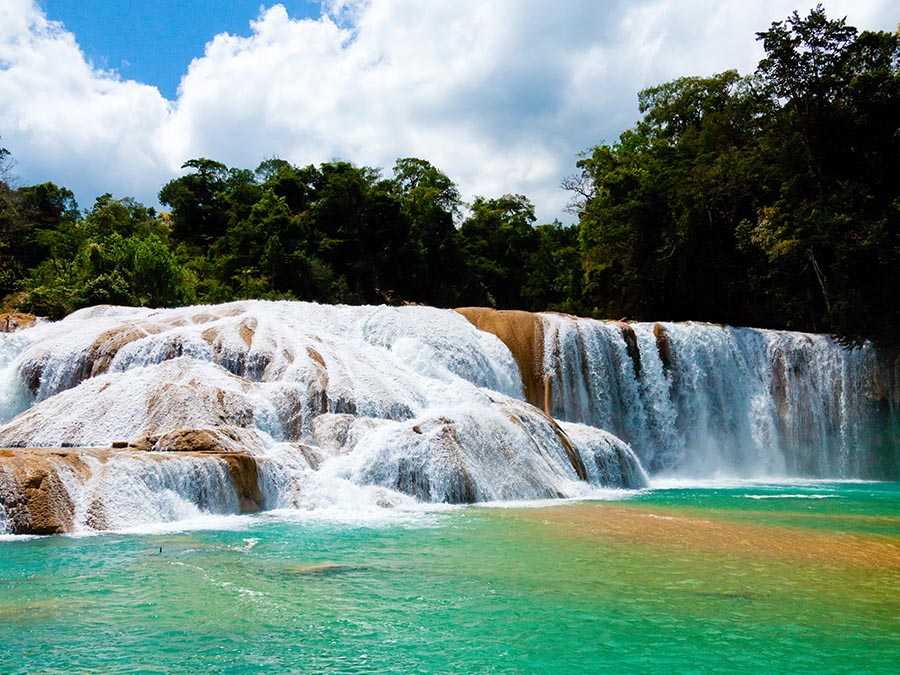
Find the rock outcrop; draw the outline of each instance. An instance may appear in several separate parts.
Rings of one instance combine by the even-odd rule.
[[[491,333],[500,339],[510,350],[520,370],[525,396],[528,402],[546,412],[547,408],[546,379],[544,373],[544,343],[543,324],[539,314],[518,310],[498,310],[480,307],[464,307],[455,309],[480,330]]]
[[[31,314],[15,312],[0,313],[0,332],[5,333],[9,333],[33,326],[36,322],[37,318]]]
[[[19,450],[0,449],[0,509],[5,517],[6,527],[12,534],[54,534],[68,532],[73,529],[74,505],[66,487],[60,470],[81,474],[88,469],[75,452],[53,449],[33,449],[25,451]]]

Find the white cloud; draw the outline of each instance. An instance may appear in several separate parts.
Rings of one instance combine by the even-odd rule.
[[[577,153],[602,140],[613,140],[637,119],[636,93],[641,88],[687,74],[709,74],[733,67],[749,73],[762,53],[754,34],[793,11],[793,0],[736,1],[614,0],[565,0],[555,3],[532,0],[368,0],[331,0],[321,20],[292,20],[281,6],[271,7],[250,23],[250,36],[217,35],[208,43],[205,55],[188,65],[175,102],[166,101],[156,89],[92,67],[78,47],[75,37],[47,19],[31,0],[5,0],[0,9],[0,136],[16,157],[23,181],[51,180],[73,188],[85,204],[102,191],[133,195],[152,204],[159,188],[188,158],[205,156],[248,169],[273,154],[302,165],[338,158],[389,169],[398,156],[420,156],[433,162],[459,183],[464,196],[524,193],[536,203],[541,221],[558,216],[568,197],[558,187],[561,177],[573,172]],[[862,28],[894,29],[891,5],[887,0],[840,1],[829,4],[830,16],[848,15],[849,22]]]
[[[110,189],[137,193],[171,175],[159,150],[158,138],[169,116],[169,104],[155,88],[134,82],[120,81],[115,74],[94,69],[85,60],[72,35],[53,22],[49,22],[29,0],[6,0],[0,8],[0,130],[3,144],[13,152],[23,180],[51,180],[69,186],[90,197]]]

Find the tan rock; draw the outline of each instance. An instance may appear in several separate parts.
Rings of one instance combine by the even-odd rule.
[[[251,348],[253,339],[257,326],[257,321],[253,318],[242,320],[239,327],[239,333],[241,338],[248,349]]]
[[[30,314],[15,312],[0,313],[0,332],[8,333],[33,326],[36,322],[36,317]]]
[[[84,474],[88,469],[75,453],[52,449],[16,450],[0,449],[0,503],[12,532],[16,534],[57,534],[71,531],[73,525],[74,505],[59,472],[68,469],[77,474]]]
[[[632,361],[635,375],[639,377],[641,372],[641,367],[640,352],[636,334],[632,326],[626,322],[620,321],[616,322],[622,333],[623,339],[626,345],[626,353]]]
[[[258,437],[252,430],[224,426],[215,428],[193,429],[180,429],[159,435],[147,437],[138,441],[131,446],[137,449],[156,452],[180,452],[214,454],[230,453],[241,454],[251,451],[261,452]]]
[[[526,400],[541,409],[546,409],[548,394],[544,374],[544,343],[543,322],[538,314],[517,310],[498,310],[476,307],[465,307],[455,309],[478,329],[493,334],[506,344],[519,367]]]
[[[107,331],[99,335],[91,346],[86,364],[84,369],[83,378],[94,377],[107,371],[111,362],[123,347],[148,335],[157,334],[166,330],[168,326],[146,322],[138,324],[126,324]]]
[[[659,323],[655,323],[653,327],[653,334],[655,338],[658,352],[664,368],[668,370],[672,368],[673,364],[672,360],[671,345],[668,335],[664,326]]]
[[[239,499],[241,513],[255,513],[265,508],[264,496],[259,486],[259,476],[258,459],[246,454],[231,453],[219,455],[228,464],[233,482]]]

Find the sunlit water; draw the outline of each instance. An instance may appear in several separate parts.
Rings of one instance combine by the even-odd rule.
[[[510,508],[471,507],[404,513],[360,520],[287,512],[182,524],[186,530],[103,534],[82,537],[6,538],[0,542],[0,673],[701,673],[900,673],[900,484],[813,482],[694,487],[674,484],[611,501]]]

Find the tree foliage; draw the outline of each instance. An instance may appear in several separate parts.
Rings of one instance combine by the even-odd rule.
[[[614,144],[598,146],[580,161],[580,234],[585,276],[585,301],[603,314],[649,318],[694,319],[831,331],[853,341],[869,337],[897,344],[900,303],[893,290],[900,280],[900,36],[887,33],[858,32],[841,20],[830,20],[820,5],[805,17],[795,14],[758,35],[767,53],[754,74],[745,78],[732,71],[704,78],[684,78],[642,91],[639,98],[644,118]]]
[[[424,158],[398,158],[388,178],[381,170],[340,161],[298,167],[280,158],[268,158],[254,170],[230,167],[209,158],[190,159],[183,175],[162,186],[158,200],[169,210],[159,213],[132,200],[103,195],[83,213],[69,190],[50,183],[15,188],[10,183],[11,155],[0,147],[0,293],[21,307],[56,316],[96,302],[165,306],[258,297],[353,303],[410,302],[447,306],[473,304],[643,319],[687,319],[834,332],[851,342],[869,338],[900,345],[900,149],[900,34],[859,31],[817,7],[804,17],[796,12],[757,35],[766,53],[755,72],[745,77],[734,71],[676,79],[639,92],[640,120],[611,144],[603,143],[585,152],[563,185],[573,196],[569,208],[579,221],[573,226],[536,223],[534,207],[526,195],[478,196],[465,205],[454,181]]]

